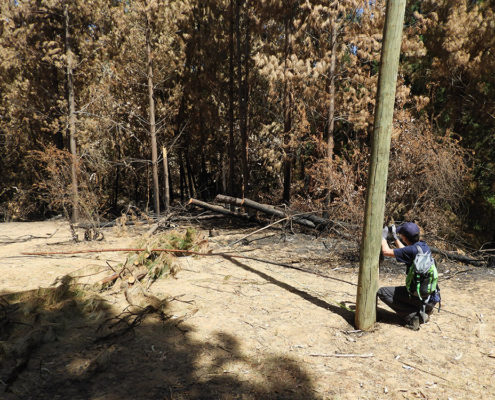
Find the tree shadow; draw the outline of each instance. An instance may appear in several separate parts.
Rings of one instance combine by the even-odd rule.
[[[131,327],[133,318],[123,321],[123,315],[97,294],[90,295],[72,286],[62,284],[57,287],[17,293],[4,293],[0,297],[0,398],[5,400],[78,399],[118,400],[145,399],[317,399],[310,376],[294,359],[284,356],[258,354],[254,357],[244,354],[236,336],[217,331],[212,337],[198,339],[192,327],[167,315],[167,306],[160,311],[143,313],[142,318]],[[316,304],[332,310],[343,312],[337,307],[323,304],[320,299]]]

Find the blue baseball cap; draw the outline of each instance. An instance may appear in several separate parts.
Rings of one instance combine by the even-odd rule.
[[[419,226],[412,222],[404,222],[404,223],[398,226],[397,229],[397,233],[402,234],[408,238],[412,238],[415,236],[420,234],[420,231]]]

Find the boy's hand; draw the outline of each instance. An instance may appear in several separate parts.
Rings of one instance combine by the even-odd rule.
[[[397,233],[395,224],[391,226],[391,230],[394,240],[400,240],[400,238],[399,238]]]

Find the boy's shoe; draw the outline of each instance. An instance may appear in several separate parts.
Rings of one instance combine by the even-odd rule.
[[[420,326],[420,317],[417,315],[416,315],[404,326],[407,328],[415,331],[419,330]]]
[[[427,323],[429,320],[429,315],[425,312],[420,311],[419,316],[420,314],[420,321],[422,321],[422,323]]]

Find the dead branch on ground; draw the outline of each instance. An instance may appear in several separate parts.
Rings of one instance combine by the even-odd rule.
[[[63,252],[49,252],[27,253],[20,253],[24,255],[39,256],[57,254],[97,253],[100,252],[138,252],[142,251],[157,252],[161,252],[180,253],[189,255],[208,256],[220,256],[228,259],[231,258],[237,258],[246,259],[293,269],[312,274],[329,279],[335,280],[355,286],[357,284],[337,278],[304,269],[290,264],[275,262],[269,260],[223,252],[219,252],[215,253],[211,252],[205,253],[187,250],[169,249],[145,249],[141,248],[133,249],[128,248],[126,249],[102,249],[98,250],[94,249]],[[103,280],[110,282],[118,278],[119,274],[113,274]]]

